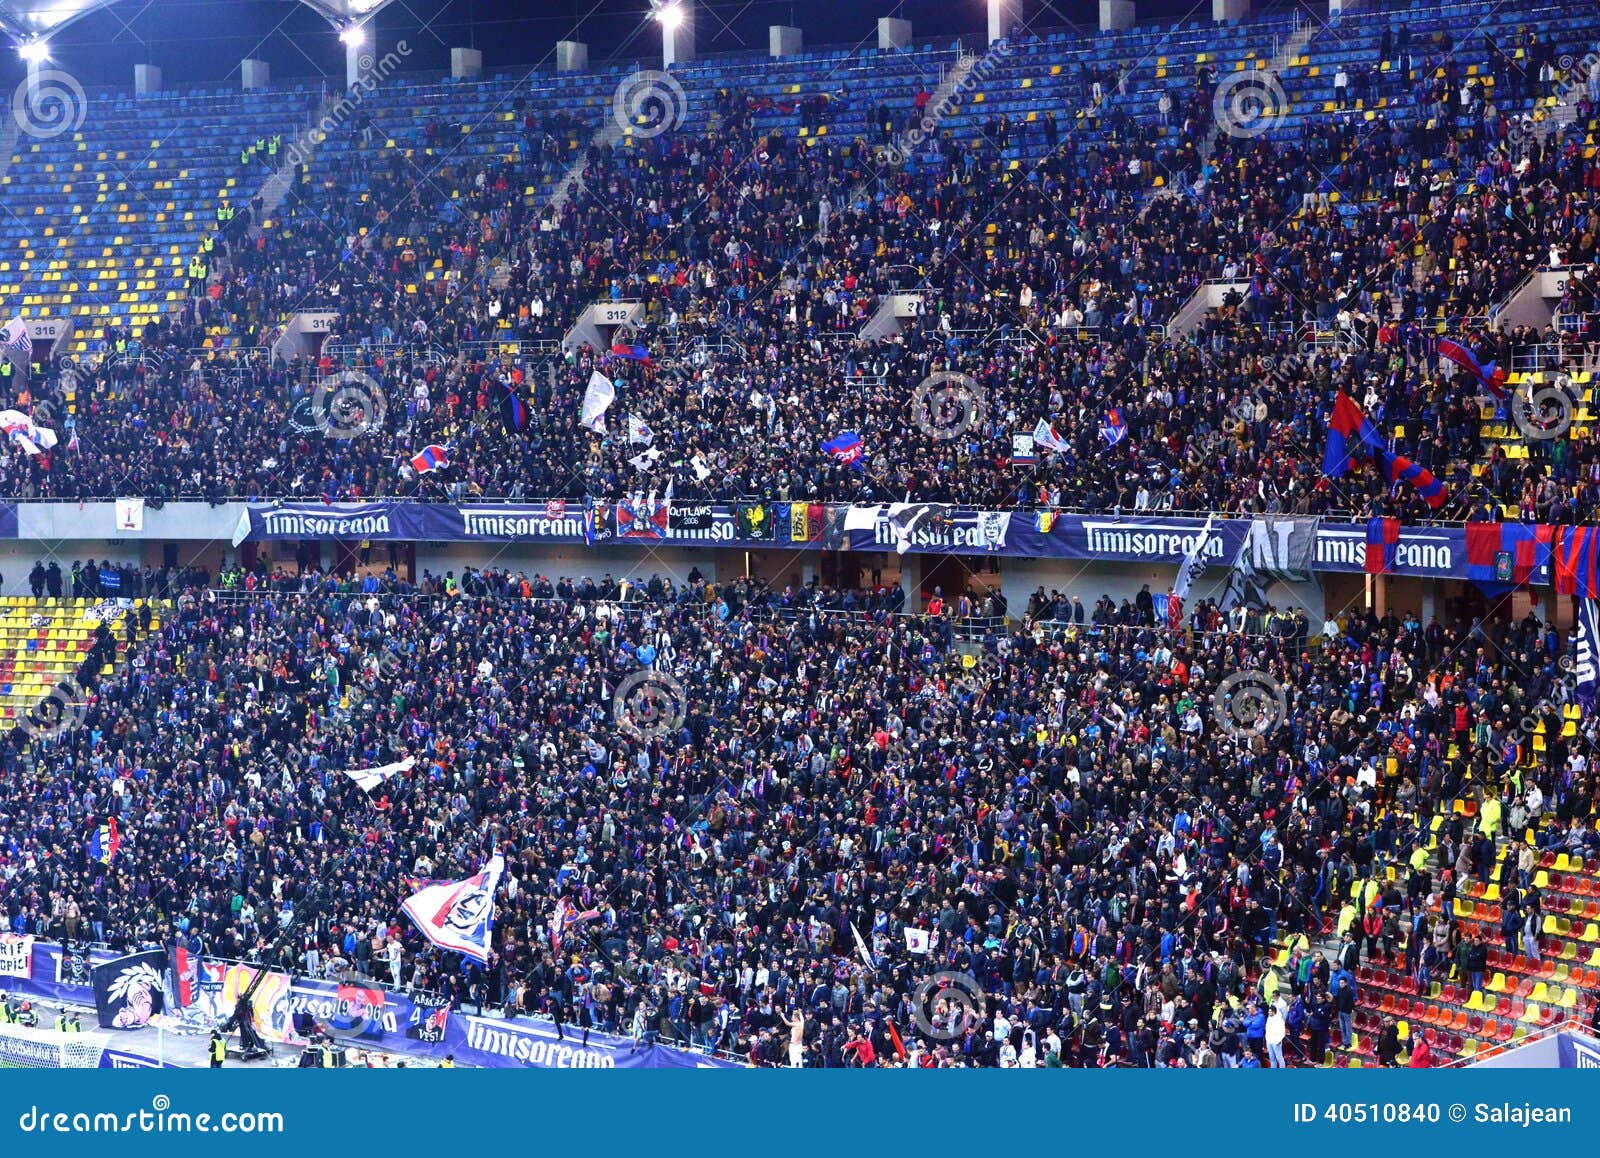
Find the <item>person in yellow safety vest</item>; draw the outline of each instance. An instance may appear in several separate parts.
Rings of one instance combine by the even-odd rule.
[[[210,1068],[221,1068],[225,1060],[226,1054],[226,1042],[220,1032],[213,1029],[208,1047],[208,1054],[210,1061]]]
[[[447,1054],[445,1058],[440,1064],[440,1068],[456,1068],[453,1054]]]
[[[1482,833],[1492,841],[1498,836],[1502,820],[1503,807],[1497,794],[1491,793],[1483,800],[1479,810],[1479,826]]]
[[[66,1010],[64,1007],[59,1011],[53,1028],[58,1032],[68,1032],[68,1019]]]
[[[14,1022],[15,1016],[11,1007],[9,997],[4,992],[0,992],[0,1024],[10,1024]]]
[[[71,1016],[70,1022],[67,1028],[67,1032],[77,1033],[82,1032],[82,1028],[80,1016],[76,1011]]]
[[[335,1068],[335,1055],[331,1041],[325,1040],[321,1046],[321,1068]]]

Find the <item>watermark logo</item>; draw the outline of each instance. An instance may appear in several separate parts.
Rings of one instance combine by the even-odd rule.
[[[885,164],[897,167],[904,164],[923,145],[935,135],[940,124],[959,109],[969,94],[989,79],[1012,54],[1012,46],[1006,41],[997,41],[983,57],[963,59],[956,67],[960,70],[955,82],[938,102],[926,105],[915,124],[897,135],[880,153]]]
[[[377,381],[367,374],[357,371],[342,371],[320,381],[312,395],[311,410],[316,429],[321,430],[326,438],[338,440],[353,440],[382,429],[387,411],[386,395]]]
[[[948,441],[959,437],[983,422],[987,407],[984,391],[972,377],[955,371],[943,371],[932,374],[921,381],[912,396],[911,409],[913,424],[924,434],[937,441]]]
[[[1559,374],[1549,383],[1537,384],[1530,382],[1512,395],[1508,409],[1517,428],[1527,441],[1550,441],[1564,436],[1571,427],[1576,416],[1576,388],[1568,374]]]
[[[80,129],[87,114],[87,99],[82,85],[73,76],[63,71],[48,68],[21,82],[13,91],[11,104],[13,117],[22,133],[37,139],[49,139]]]
[[[912,994],[911,1007],[913,1021],[918,1031],[926,1038],[937,1041],[949,1041],[960,1037],[969,1029],[982,1023],[987,1017],[987,1000],[982,988],[971,974],[942,969],[925,978]]]
[[[651,669],[642,669],[626,678],[617,688],[613,696],[613,720],[620,729],[639,740],[663,739],[675,733],[682,727],[686,713],[687,697],[681,683],[668,673]]]
[[[375,60],[371,53],[362,53],[357,60],[357,79],[351,87],[323,107],[316,122],[299,133],[289,144],[283,154],[283,164],[296,167],[309,161],[318,145],[351,120],[354,114],[372,94],[413,52],[407,40],[399,40],[394,50]]]
[[[1222,680],[1215,693],[1213,703],[1213,716],[1224,733],[1235,737],[1270,734],[1287,718],[1288,710],[1287,696],[1280,682],[1267,673],[1252,669],[1236,672]]]
[[[1231,74],[1218,84],[1213,99],[1213,116],[1218,127],[1231,138],[1248,139],[1259,137],[1268,132],[1285,117],[1288,107],[1287,97],[1276,75],[1262,70],[1245,70]]]
[[[656,70],[640,70],[625,76],[613,93],[613,113],[616,124],[625,133],[644,140],[676,129],[683,123],[687,108],[687,97],[681,84],[667,72]]]

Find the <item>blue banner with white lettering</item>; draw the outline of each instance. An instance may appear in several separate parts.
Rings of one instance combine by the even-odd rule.
[[[906,530],[897,527],[886,506],[867,508],[801,503],[673,502],[666,504],[649,529],[648,545],[748,547],[879,552],[903,549],[915,553],[983,555],[1179,565],[1201,538],[1204,520],[1174,516],[1057,514],[1049,511],[984,511],[944,506]],[[234,542],[308,539],[629,544],[641,536],[619,533],[615,504],[554,499],[545,503],[460,505],[402,502],[360,504],[284,504],[248,507],[239,520]],[[1306,518],[1265,516],[1213,520],[1203,549],[1206,565],[1228,567],[1247,548],[1256,572],[1279,573],[1298,570],[1303,560],[1290,557],[1301,541],[1293,532]],[[1402,527],[1391,575],[1436,578],[1466,578],[1466,536],[1463,527]],[[1363,572],[1366,524],[1322,521],[1316,525],[1313,567],[1323,572]]]

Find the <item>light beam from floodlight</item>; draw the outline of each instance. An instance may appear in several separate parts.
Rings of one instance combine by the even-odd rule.
[[[47,43],[41,40],[35,40],[22,44],[18,49],[19,56],[26,62],[33,64],[41,63],[47,60],[49,56],[49,48]]]
[[[365,30],[359,26],[352,25],[342,30],[339,34],[339,40],[347,46],[358,47],[365,43]]]
[[[657,11],[655,15],[663,27],[669,30],[674,30],[682,26],[684,19],[684,14],[681,8],[676,4],[672,4]]]

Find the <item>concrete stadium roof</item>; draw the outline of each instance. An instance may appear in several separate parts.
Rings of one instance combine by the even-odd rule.
[[[119,0],[0,0],[0,31],[8,34],[20,43],[44,38],[86,16],[114,5]],[[349,23],[363,21],[387,5],[391,0],[293,0],[319,12],[333,25],[341,27]]]

